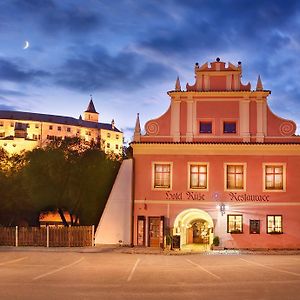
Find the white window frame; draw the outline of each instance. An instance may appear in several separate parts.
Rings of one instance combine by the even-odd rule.
[[[152,171],[152,177],[151,184],[152,190],[159,191],[168,191],[172,190],[173,174],[173,162],[167,161],[154,161],[156,162],[152,162],[152,167],[151,165]],[[159,165],[157,164],[165,164],[170,165],[170,186],[169,188],[159,187],[155,187],[155,165]]]
[[[224,165],[224,191],[232,192],[241,192],[246,191],[246,181],[247,167],[247,163],[243,162],[225,162]],[[243,189],[231,189],[227,188],[227,166],[231,166],[229,165],[242,165],[243,167]]]
[[[263,182],[263,192],[272,192],[270,193],[276,192],[286,192],[286,163],[280,162],[265,162],[262,164]],[[265,175],[266,166],[282,166],[283,168],[283,188],[281,189],[266,189],[266,173]]]
[[[187,170],[188,176],[187,186],[187,190],[194,191],[209,191],[209,163],[207,162],[188,162]],[[195,188],[191,187],[191,178],[190,169],[192,165],[204,166],[205,165],[207,169],[207,184],[206,188],[202,189],[203,188]]]

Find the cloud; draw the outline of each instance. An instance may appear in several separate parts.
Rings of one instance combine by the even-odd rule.
[[[109,54],[102,46],[93,46],[84,49],[85,54],[80,54],[68,59],[60,66],[59,70],[54,76],[56,83],[67,88],[83,91],[89,91],[115,89],[119,91],[138,89],[142,88],[146,85],[159,81],[173,73],[173,77],[175,76],[172,68],[164,65],[148,61],[143,57],[129,51],[122,51],[116,56]]]
[[[17,83],[25,82],[29,82],[40,81],[41,78],[49,76],[49,72],[41,70],[37,69],[33,69],[24,67],[22,69],[21,65],[26,65],[22,63],[17,64],[8,59],[0,58],[0,80],[4,81],[19,82]]]
[[[17,107],[12,105],[8,105],[0,103],[0,110],[4,110],[11,111],[18,110],[18,109]],[[6,100],[6,99],[0,96],[0,100]]]

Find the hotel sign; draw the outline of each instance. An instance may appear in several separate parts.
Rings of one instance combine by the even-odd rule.
[[[188,192],[166,192],[165,195],[165,199],[168,200],[180,200],[199,201],[206,201],[206,195],[200,192],[186,191]],[[270,195],[255,194],[251,194],[243,193],[242,194],[235,192],[231,192],[227,194],[229,196],[230,200],[230,201],[243,202],[269,202],[270,200]],[[219,201],[223,199],[218,199]]]
[[[241,194],[239,194],[235,192],[231,192],[227,195],[229,195],[231,201],[246,202],[268,202],[270,196],[268,195],[250,194],[245,194],[247,193]]]
[[[189,192],[166,192],[165,195],[166,200],[192,200],[205,201],[205,196],[203,193],[197,192],[191,192],[187,191]]]

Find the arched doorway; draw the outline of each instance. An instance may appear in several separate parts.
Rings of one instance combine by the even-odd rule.
[[[180,245],[181,247],[185,245],[193,244],[202,245],[207,245],[207,249],[212,244],[213,240],[213,220],[211,216],[203,210],[193,208],[185,210],[178,214],[176,218],[175,218],[173,230],[173,235],[180,235]]]

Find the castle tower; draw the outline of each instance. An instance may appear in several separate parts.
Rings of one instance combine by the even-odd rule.
[[[89,103],[89,104],[85,112],[84,113],[84,121],[97,122],[98,124],[99,120],[99,114],[100,113],[96,112],[95,107],[93,103],[92,96]]]

